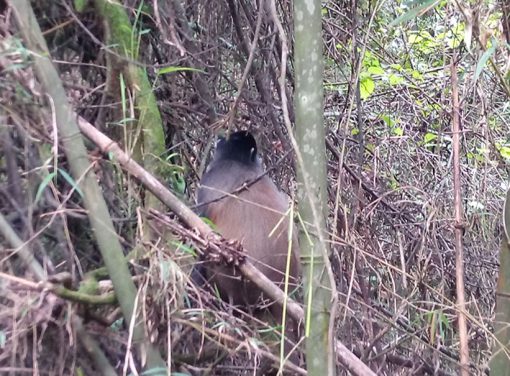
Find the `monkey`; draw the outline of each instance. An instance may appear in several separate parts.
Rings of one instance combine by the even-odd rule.
[[[207,217],[212,221],[217,231],[225,238],[238,240],[242,245],[249,260],[274,283],[283,288],[289,243],[288,237],[289,219],[287,213],[289,206],[289,198],[278,189],[274,183],[264,172],[261,160],[257,152],[257,144],[252,134],[247,131],[237,131],[227,138],[219,136],[213,157],[200,181],[200,186],[197,193],[197,207],[200,215]],[[208,280],[216,285],[222,298],[234,304],[249,308],[256,306],[263,294],[252,282],[243,280],[239,272],[233,267],[218,265],[207,265],[205,269]],[[292,231],[289,288],[290,293],[298,284],[301,273],[299,258],[300,254],[296,231]],[[274,302],[268,308],[276,322],[282,324],[282,308]],[[285,335],[296,341],[296,323],[293,325],[286,325],[287,329]],[[286,352],[291,348],[287,343]],[[291,360],[296,361],[295,355]]]

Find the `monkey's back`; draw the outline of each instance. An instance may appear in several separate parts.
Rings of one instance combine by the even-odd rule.
[[[259,176],[262,172],[262,168],[250,169],[244,169],[242,164],[226,160],[223,164],[213,165],[203,177],[198,195],[198,204],[203,204],[202,213],[214,223],[218,232],[227,238],[240,240],[251,262],[270,279],[279,285],[283,283],[288,250],[288,238],[289,220],[287,211],[289,206],[287,197],[279,191],[270,178],[265,176],[233,196],[222,197],[240,187],[245,183]],[[232,300],[234,304],[255,304],[260,296],[258,289],[250,283],[243,281],[233,268],[222,266],[209,267],[212,281],[217,285],[224,297]],[[290,276],[292,285],[296,284],[300,274],[299,261],[299,250],[296,231],[293,231]],[[222,172],[231,172],[225,176]],[[218,201],[210,202],[221,197]]]

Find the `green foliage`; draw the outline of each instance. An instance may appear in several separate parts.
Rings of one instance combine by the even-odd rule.
[[[474,81],[477,81],[481,73],[487,62],[494,54],[498,46],[498,41],[493,39],[491,45],[483,54],[479,60],[476,67],[474,77]]]
[[[366,76],[360,79],[360,95],[362,99],[366,99],[374,92],[375,88],[375,83],[373,79],[369,76]]]
[[[213,221],[212,221],[207,217],[200,217],[206,224],[212,228],[213,228],[213,230],[215,229],[215,225]]]
[[[180,195],[184,195],[186,187],[186,182],[182,173],[177,171],[174,171],[171,175],[171,184],[173,191]]]
[[[74,7],[77,12],[80,13],[84,12],[89,2],[87,1],[89,0],[74,0]]]
[[[157,70],[156,72],[159,76],[160,75],[168,74],[177,72],[190,71],[194,72],[205,73],[205,71],[201,69],[193,68],[189,67],[169,66],[168,67],[164,67]]]
[[[170,243],[176,247],[176,254],[178,251],[182,251],[186,254],[192,255],[193,257],[197,257],[197,253],[196,253],[195,249],[181,242],[173,241]]]
[[[418,81],[424,81],[424,74],[407,63],[405,67],[400,64],[384,64],[373,54],[370,51],[366,51],[362,65],[362,69],[360,73],[360,95],[362,99],[368,99],[379,87],[382,89],[403,85],[406,83],[406,76]],[[428,53],[437,49],[437,45],[433,43],[431,38],[418,37],[414,34],[415,40],[422,41],[421,48]],[[409,88],[415,85],[409,84]]]
[[[462,21],[460,21],[444,32],[437,34],[436,39],[439,41],[443,41],[445,46],[451,49],[459,47],[461,43],[464,39],[465,27],[465,23]]]
[[[402,15],[390,23],[390,26],[395,26],[413,19],[427,12],[441,2],[438,0],[418,0],[410,4],[412,5],[417,4],[415,7],[406,12]]]
[[[441,310],[435,310],[425,314],[430,328],[430,332],[429,336],[431,343],[435,343],[436,333],[438,333],[443,342],[447,339],[447,333],[451,328],[450,322],[446,314]]]
[[[20,39],[16,38],[8,38],[2,41],[0,51],[0,58],[5,58],[7,62],[11,62],[2,67],[2,75],[12,71],[17,71],[23,69],[27,67],[30,61],[30,57],[31,53],[24,45]],[[13,59],[16,63],[12,63]]]
[[[47,186],[56,175],[56,172],[51,172],[43,178],[43,179],[39,185],[35,198],[35,203],[38,203],[42,195],[42,194]]]
[[[381,115],[380,118],[384,121],[387,126],[391,128],[391,127],[395,126],[395,120],[388,115]]]
[[[508,162],[510,162],[510,144],[506,143],[501,143],[497,142],[495,145],[496,149],[499,153],[502,158],[503,158]]]
[[[413,49],[418,51],[424,54],[429,54],[435,51],[440,45],[439,41],[439,37],[434,38],[427,30],[421,30],[419,31],[410,31],[407,36],[408,41],[411,45]]]
[[[392,130],[392,134],[396,136],[403,136],[403,129],[400,127],[393,127]]]
[[[433,141],[436,141],[438,137],[437,134],[431,133],[429,132],[425,134],[423,138],[423,143],[425,147],[432,146],[430,145],[435,145],[435,142]]]
[[[142,36],[146,34],[150,33],[150,29],[143,29],[143,25],[141,21],[142,10],[145,6],[143,1],[141,1],[135,13],[135,19],[133,25],[131,29],[131,50],[138,56],[139,51],[141,43]]]
[[[181,196],[184,195],[186,188],[186,182],[184,178],[184,169],[183,167],[172,162],[172,160],[179,160],[180,158],[179,153],[172,153],[165,158],[165,164],[166,166],[165,171],[170,174],[168,178],[169,184],[172,188],[174,192]]]
[[[398,182],[393,174],[390,174],[388,183],[391,190],[395,190],[399,188],[400,186],[399,182]]]
[[[39,202],[40,199],[45,189],[52,180],[57,177],[57,173],[59,173],[72,187],[82,198],[84,193],[82,191],[75,181],[65,170],[58,168],[56,172],[54,171],[45,176],[39,185],[36,194],[35,199],[35,203]]]
[[[488,160],[490,151],[487,147],[479,147],[474,150],[476,151],[468,151],[466,154],[467,159],[472,161],[479,162],[485,162]]]
[[[379,115],[379,117],[389,128],[391,134],[398,137],[403,136],[404,132],[403,128],[398,125],[399,123],[400,125],[400,121],[401,120],[392,118],[391,116],[386,114]]]
[[[366,99],[374,92],[375,88],[375,81],[376,77],[384,74],[385,72],[381,67],[379,59],[369,51],[366,51],[364,57],[363,56],[362,69],[360,75],[360,95],[362,99]]]
[[[80,188],[72,177],[64,170],[59,168],[58,171],[62,176],[72,187],[81,197],[83,197],[83,193]]]

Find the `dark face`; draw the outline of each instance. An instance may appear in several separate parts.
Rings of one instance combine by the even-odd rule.
[[[256,163],[257,157],[257,146],[254,137],[247,131],[239,131],[230,135],[228,139],[221,137],[218,139],[214,159],[217,160],[231,160],[239,162],[243,164],[250,165]]]

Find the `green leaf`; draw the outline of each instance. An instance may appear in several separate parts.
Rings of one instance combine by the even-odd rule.
[[[366,99],[374,92],[375,88],[375,84],[373,80],[369,77],[366,77],[361,80],[360,85],[360,95],[362,99]]]
[[[422,81],[423,80],[423,76],[422,73],[416,70],[413,70],[411,73],[413,79]]]
[[[83,199],[83,193],[72,177],[64,170],[59,168],[58,171],[63,177],[73,188]]]
[[[182,174],[178,172],[174,172],[172,175],[172,180],[171,178],[172,184],[172,188],[173,186],[174,191],[180,194],[184,194],[186,187],[186,182]]]
[[[391,74],[388,78],[388,80],[391,86],[395,86],[401,84],[405,81],[403,77],[399,75]]]
[[[392,133],[397,136],[403,136],[403,129],[400,127],[395,127],[392,129]]]
[[[38,202],[41,197],[44,190],[52,179],[56,176],[56,172],[52,172],[46,176],[42,181],[38,188],[35,198],[35,203],[39,203]]]
[[[197,254],[195,250],[191,247],[181,242],[173,241],[170,243],[175,246],[176,246],[176,251],[182,250],[184,253],[189,254],[195,257],[197,257]]]
[[[385,123],[388,127],[393,127],[395,123],[395,121],[388,115],[381,115],[380,117]]]
[[[423,41],[423,37],[417,34],[413,33],[408,36],[408,43],[412,45],[418,44],[422,42]]]
[[[435,134],[431,133],[426,133],[424,136],[424,143],[427,144],[437,139],[439,137]]]
[[[191,71],[196,72],[205,73],[203,70],[195,68],[188,67],[168,66],[170,67],[165,67],[158,70],[157,70],[156,74],[160,75],[177,72],[186,71]]]
[[[450,327],[449,323],[448,318],[444,313],[445,312],[440,311],[438,315],[439,320],[439,324],[440,334],[443,339],[445,338],[445,331]]]
[[[216,229],[216,227],[213,221],[212,222],[209,218],[205,217],[201,217],[202,220],[214,230]]]
[[[426,0],[421,2],[420,0],[421,4],[413,8],[396,19],[390,23],[389,27],[392,27],[402,23],[406,22],[419,16],[425,13],[429,10],[436,6],[441,0]]]
[[[493,40],[491,47],[485,51],[478,62],[475,70],[474,81],[475,82],[476,82],[487,62],[494,53],[498,45],[497,41]]]
[[[125,117],[126,112],[127,114],[126,97],[126,86],[123,75],[122,73],[119,74],[120,87],[121,101],[122,109],[122,113]]]
[[[385,73],[384,69],[383,69],[379,66],[372,66],[367,69],[367,71],[372,75],[383,75]]]
[[[84,12],[87,5],[88,5],[88,1],[86,0],[75,0],[74,2],[74,6],[77,12],[80,13]]]
[[[498,151],[499,151],[500,155],[505,159],[510,159],[510,147],[505,146],[501,146]]]

